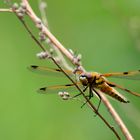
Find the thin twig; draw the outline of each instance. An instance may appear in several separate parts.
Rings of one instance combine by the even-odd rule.
[[[13,12],[12,9],[0,9],[0,12]]]

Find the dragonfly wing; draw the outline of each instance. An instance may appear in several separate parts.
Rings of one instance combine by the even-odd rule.
[[[41,66],[32,65],[28,67],[28,69],[36,73],[43,74],[43,75],[47,75],[50,76],[48,75],[55,76],[64,76],[63,72],[59,69],[55,68],[53,68],[45,67]],[[72,71],[68,70],[63,70],[69,75],[74,75]]]
[[[115,87],[120,89],[133,95],[138,96],[140,97],[140,94],[137,93],[127,89],[116,84],[111,82],[107,82],[108,85],[112,87]]]
[[[109,73],[103,74],[101,75],[105,77],[118,78],[123,78],[133,80],[140,80],[140,70],[136,71],[132,71],[124,72],[119,72]]]
[[[64,85],[60,85],[45,87],[41,88],[37,91],[40,93],[44,94],[48,93],[46,94],[52,93],[50,94],[54,93],[65,92],[72,93],[76,91],[77,91],[75,85],[76,84],[68,84]],[[75,83],[81,88],[83,86],[79,83]]]

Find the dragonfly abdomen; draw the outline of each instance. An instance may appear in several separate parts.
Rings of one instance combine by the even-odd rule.
[[[128,101],[115,90],[109,86],[104,84],[105,85],[100,86],[100,90],[104,93],[112,97],[113,98],[117,99],[119,101],[124,103],[128,103],[130,101]]]

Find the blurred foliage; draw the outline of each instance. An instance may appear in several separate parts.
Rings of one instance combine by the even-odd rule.
[[[21,24],[13,14],[9,13],[0,13],[0,36],[1,40],[0,45],[0,60],[1,66],[0,71],[0,92],[0,109],[1,113],[0,118],[0,139],[3,140],[59,140],[69,140],[73,139],[82,140],[102,139],[107,140],[112,140],[116,139],[112,132],[104,124],[98,117],[94,117],[94,114],[88,107],[80,108],[81,104],[76,101],[63,101],[56,95],[40,95],[36,93],[36,89],[42,86],[67,83],[64,79],[49,77],[45,77],[40,75],[34,74],[27,70],[27,66],[32,64],[43,65],[53,65],[49,62],[38,60],[35,55],[41,51],[27,33]],[[84,1],[78,0],[77,1],[73,0],[68,1],[64,0],[46,0],[48,7],[47,12],[50,28],[53,33],[67,48],[71,48],[72,50],[82,54],[82,61],[85,68],[90,71],[97,71],[103,73],[105,72],[135,70],[140,69],[140,1],[136,0],[120,0],[116,1],[112,0],[104,1],[106,0],[88,0]],[[138,98],[124,93],[131,102],[128,104],[122,104],[112,99],[111,102],[122,118],[135,139],[139,139],[140,123],[140,107],[139,103],[140,99]],[[139,81],[132,81],[118,80],[117,78],[116,82],[131,89],[140,93]],[[101,113],[117,130],[124,139],[117,125],[115,124],[107,110],[102,104],[100,108]],[[32,7],[40,17],[40,13],[38,9],[38,2],[33,1],[30,0]],[[31,21],[27,18],[28,22],[34,33],[38,32]],[[1,1],[0,6],[2,8],[7,6]]]

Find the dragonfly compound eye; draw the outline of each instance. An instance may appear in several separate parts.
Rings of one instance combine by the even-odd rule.
[[[81,83],[85,86],[88,84],[88,80],[86,76],[84,75],[80,75],[79,79]]]
[[[80,75],[79,79],[82,80],[83,80],[87,79],[85,75]]]

